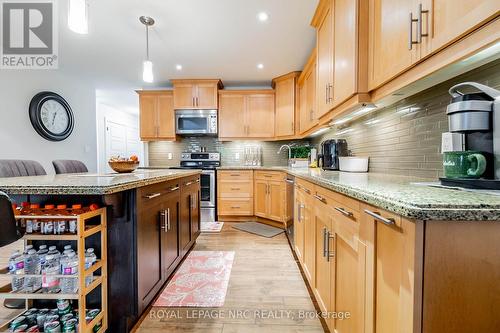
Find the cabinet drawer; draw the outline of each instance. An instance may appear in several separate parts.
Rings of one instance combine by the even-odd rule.
[[[185,179],[179,179],[177,180],[169,181],[141,187],[137,189],[138,202],[142,204],[146,204],[152,202],[160,201],[164,200],[165,195],[176,191],[180,189],[181,182],[182,184]]]
[[[266,180],[284,180],[285,176],[284,177],[284,173],[280,172],[272,171],[256,171],[255,174],[255,179]]]
[[[218,215],[237,216],[249,216],[253,215],[253,199],[249,198],[233,199],[228,199],[220,198],[218,201]]]
[[[249,198],[253,197],[253,182],[250,180],[246,181],[221,182],[220,181],[218,191],[218,196],[222,198]]]
[[[251,170],[225,170],[223,171],[219,170],[218,173],[218,177],[220,181],[224,181],[245,180],[252,180],[253,178],[253,171]]]

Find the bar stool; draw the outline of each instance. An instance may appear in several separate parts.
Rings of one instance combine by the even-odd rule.
[[[55,160],[52,162],[55,170],[56,174],[80,173],[84,173],[88,172],[88,170],[86,166],[83,162],[76,160]]]

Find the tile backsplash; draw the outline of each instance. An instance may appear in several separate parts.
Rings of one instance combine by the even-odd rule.
[[[442,176],[441,134],[448,131],[448,120],[446,114],[446,108],[451,98],[447,90],[457,83],[469,81],[479,82],[500,90],[500,60],[486,65],[403,100],[395,104],[347,124],[340,129],[332,130],[313,140],[312,144],[319,145],[323,140],[331,138],[342,138],[347,140],[349,148],[354,155],[370,157],[369,167],[371,172],[376,172],[401,175],[408,175],[435,179]],[[338,135],[338,131],[345,134]]]
[[[290,144],[290,141],[278,141],[274,142],[254,141],[237,141],[225,142],[209,137],[186,137],[174,142],[152,142],[148,144],[149,160],[149,165],[155,167],[178,166],[181,153],[187,151],[199,151],[201,147],[206,147],[207,151],[221,153],[221,164],[224,166],[239,166],[244,165],[244,150],[246,146],[260,146],[262,150],[262,166],[287,166],[288,152],[285,150],[278,154],[279,147],[284,144]],[[304,141],[292,141],[298,143],[304,143]],[[168,159],[170,152],[172,155],[172,159]]]

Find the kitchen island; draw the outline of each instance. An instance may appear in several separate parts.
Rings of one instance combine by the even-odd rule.
[[[200,231],[199,221],[200,180],[200,170],[138,170],[130,174],[75,174],[4,178],[0,178],[0,191],[7,193],[16,203],[27,202],[46,204],[81,204],[85,206],[96,204],[107,209],[108,306],[109,332],[128,332],[162,287],[172,273],[195,243]]]

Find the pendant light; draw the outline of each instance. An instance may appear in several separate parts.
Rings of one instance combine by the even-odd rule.
[[[76,33],[81,34],[88,34],[88,0],[69,0],[68,9],[68,25],[69,29]]]
[[[145,25],[146,29],[146,59],[143,63],[143,81],[148,83],[152,83],[154,81],[153,70],[153,63],[150,61],[149,56],[149,28],[150,26],[154,25],[155,22],[153,18],[146,16],[141,16],[139,19],[141,23]]]

